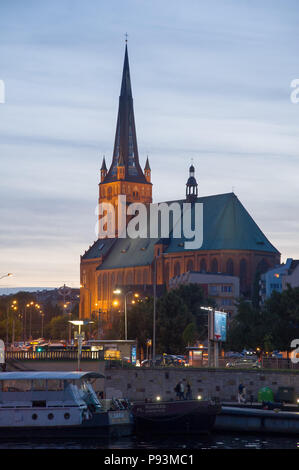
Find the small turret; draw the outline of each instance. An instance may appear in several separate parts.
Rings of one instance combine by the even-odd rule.
[[[149,164],[149,160],[147,156],[146,164],[144,169],[144,173],[146,180],[146,181],[150,183],[151,181],[151,169]]]
[[[191,165],[189,169],[189,177],[186,184],[186,201],[189,202],[195,202],[198,196],[198,185],[194,175],[195,175],[195,170],[193,165]]]
[[[103,182],[107,174],[107,169],[105,160],[105,156],[104,155],[101,169],[101,182]]]

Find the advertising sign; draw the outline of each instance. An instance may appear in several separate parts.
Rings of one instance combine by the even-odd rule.
[[[222,342],[226,341],[227,318],[227,313],[218,311],[214,311],[214,341],[222,341]]]
[[[136,345],[132,346],[131,351],[131,362],[132,364],[136,364],[137,354],[136,346],[134,346]]]
[[[0,340],[0,364],[4,364],[5,362],[5,346],[3,340]]]

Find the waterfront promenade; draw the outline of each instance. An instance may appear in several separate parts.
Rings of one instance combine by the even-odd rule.
[[[248,369],[214,368],[170,367],[144,368],[122,365],[114,361],[105,361],[98,352],[82,351],[81,369],[85,370],[102,372],[106,377],[95,386],[99,391],[105,390],[108,396],[123,396],[133,400],[155,399],[156,395],[165,400],[175,397],[174,389],[179,380],[190,383],[194,397],[199,395],[205,398],[210,398],[222,401],[237,401],[237,394],[239,383],[245,385],[248,397],[252,396],[254,401],[257,401],[258,390],[268,385],[276,394],[279,387],[292,387],[299,398],[299,368],[285,369]],[[73,352],[66,352],[36,353],[30,352],[25,355],[20,353],[6,353],[6,370],[32,370],[77,370],[77,355]]]

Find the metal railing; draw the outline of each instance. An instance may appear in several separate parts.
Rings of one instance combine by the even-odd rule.
[[[77,361],[78,357],[78,351],[69,351],[59,350],[57,351],[39,351],[41,352],[33,351],[5,351],[5,358],[6,362],[10,360],[18,360],[22,361],[31,360],[44,360],[67,361]],[[81,360],[104,360],[104,355],[103,351],[81,351]]]

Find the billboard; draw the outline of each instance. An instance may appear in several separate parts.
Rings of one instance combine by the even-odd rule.
[[[212,326],[213,338],[214,341],[219,341],[223,342],[226,341],[227,321],[227,313],[219,311],[214,311]]]

